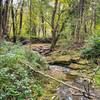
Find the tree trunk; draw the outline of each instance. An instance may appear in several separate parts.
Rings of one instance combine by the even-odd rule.
[[[57,10],[58,2],[58,0],[55,0],[55,4],[52,16],[51,24],[52,30],[52,40],[50,50],[51,52],[53,50],[58,39],[57,32],[57,25],[55,29],[55,18]]]
[[[2,38],[2,0],[0,0],[0,41]]]
[[[3,15],[2,21],[3,19],[2,25],[3,33],[2,33],[4,38],[6,38],[8,33],[8,13],[9,9],[8,11],[9,7],[10,0],[6,0],[5,3],[4,8],[3,6],[2,17]]]
[[[84,9],[85,5],[84,7],[85,3],[85,0],[80,0],[79,3],[78,15],[77,22],[75,29],[75,34],[74,32],[75,36],[75,41],[76,43],[80,43],[82,40],[81,41],[81,36],[82,32],[81,34],[81,28],[84,22],[85,23],[84,21],[83,23],[83,19],[84,15],[83,17]],[[84,29],[84,31],[85,31],[85,30]]]
[[[79,12],[81,18],[83,15],[84,10],[84,6],[85,0],[80,0],[79,5]]]
[[[43,12],[43,11],[41,9],[41,27],[43,35],[44,37],[45,35],[45,25],[44,27],[45,23],[44,17]]]
[[[16,43],[16,37],[15,24],[15,17],[13,5],[13,0],[12,0],[11,13],[13,26],[13,42]]]
[[[96,5],[94,3],[93,12],[93,25],[94,23],[93,28],[96,29],[96,6],[95,8]]]
[[[58,35],[54,34],[52,40],[51,44],[50,51],[53,51],[57,42],[60,35]]]
[[[23,12],[24,0],[22,2],[22,3],[20,11],[20,17],[19,30],[19,35],[20,35],[22,31],[22,27],[23,17]]]

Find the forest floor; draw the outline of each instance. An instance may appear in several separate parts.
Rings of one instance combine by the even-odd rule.
[[[100,89],[97,87],[93,88],[93,85],[90,84],[90,80],[91,81],[94,74],[93,71],[93,67],[94,65],[89,62],[89,61],[85,59],[81,59],[80,56],[80,51],[78,50],[66,50],[66,48],[64,48],[57,46],[55,50],[53,50],[55,51],[45,55],[44,51],[45,52],[49,50],[50,44],[38,43],[36,44],[32,44],[31,47],[33,50],[38,52],[44,56],[45,56],[46,59],[49,65],[49,69],[45,71],[45,73],[59,80],[61,80],[71,85],[82,89],[86,88],[85,92],[86,91],[88,91],[91,95],[91,93],[95,94],[100,97]],[[68,86],[63,85],[53,80],[49,80],[45,87],[45,95],[42,97],[38,99],[41,100],[84,100],[90,100],[90,99],[83,94],[78,91],[68,87]],[[100,100],[100,98],[93,98],[92,100]],[[83,82],[87,81],[86,82],[86,83]],[[27,46],[29,46],[28,44]]]

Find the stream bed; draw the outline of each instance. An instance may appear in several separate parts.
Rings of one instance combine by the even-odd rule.
[[[42,100],[100,100],[100,88],[94,88],[90,82],[90,80],[84,78],[88,76],[79,76],[81,75],[79,71],[80,65],[79,65],[72,64],[71,58],[72,59],[73,58],[74,58],[76,62],[76,57],[78,60],[79,58],[79,57],[77,58],[76,53],[75,52],[75,56],[73,55],[74,56],[67,55],[69,54],[62,56],[58,56],[58,53],[53,53],[55,54],[51,54],[51,56],[47,56],[47,61],[51,61],[56,59],[58,61],[63,61],[63,60],[66,61],[65,59],[67,59],[68,64],[60,65],[56,64],[58,63],[56,62],[55,66],[53,62],[53,65],[52,65],[49,63],[50,64],[49,69],[46,73],[55,78],[62,81],[75,87],[79,87],[77,88],[84,90],[88,93],[90,94],[94,94],[94,98],[90,98],[85,94],[82,93],[77,90],[71,88],[65,85],[61,84],[57,84],[56,89],[54,86],[54,94],[51,99],[51,96],[46,96],[48,95],[44,96],[47,98],[43,99],[39,99]],[[33,43],[32,48],[33,50],[38,52],[43,55],[48,54],[48,50],[49,50],[48,44],[42,44],[34,45]],[[52,91],[51,87],[51,83],[50,86],[49,88],[51,92]],[[73,65],[69,67],[68,66],[68,65],[72,65],[71,64]],[[55,85],[55,83],[52,83],[53,84]],[[81,62],[84,63],[84,61]],[[87,62],[86,60],[85,63]],[[87,67],[86,65],[85,67]],[[59,60],[58,59],[59,57]],[[64,66],[65,65],[67,66]],[[96,96],[98,97],[95,97]]]
[[[63,67],[62,66],[52,65],[49,67],[50,71],[49,69],[49,74],[54,77],[65,82],[66,83],[79,88],[84,90],[88,93],[93,94],[96,96],[98,96],[98,98],[96,97],[90,98],[86,95],[82,93],[77,90],[71,88],[65,85],[61,84],[60,85],[56,90],[56,94],[57,94],[56,96],[52,97],[52,100],[100,100],[100,94],[99,96],[100,90],[99,92],[97,88],[96,91],[89,82],[89,81],[77,75],[78,74],[73,75],[72,76],[71,71],[73,71],[72,69]]]

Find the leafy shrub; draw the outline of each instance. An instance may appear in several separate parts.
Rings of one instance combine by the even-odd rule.
[[[30,100],[34,98],[34,100],[37,96],[41,96],[43,92],[41,85],[37,82],[36,78],[33,75],[31,70],[26,67],[26,66],[19,62],[27,62],[31,64],[35,68],[39,68],[43,69],[48,67],[47,66],[45,59],[40,55],[38,53],[31,50],[27,48],[21,47],[21,45],[20,44],[16,45],[6,42],[2,42],[4,43],[0,44],[0,100],[15,100],[15,99],[19,100],[23,100],[28,99]]]
[[[89,59],[93,58],[91,59],[99,58],[100,56],[100,37],[97,36],[93,38],[88,42],[88,46],[85,48],[84,49],[82,52],[82,57],[85,58]]]

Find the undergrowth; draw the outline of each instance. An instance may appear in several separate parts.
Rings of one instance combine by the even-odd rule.
[[[92,65],[94,64],[96,65],[96,67],[94,66],[93,69],[98,69],[96,68],[97,67],[100,65],[100,36],[96,36],[90,39],[90,40],[88,41],[88,45],[82,50],[82,53],[81,53],[82,58],[88,59]],[[100,86],[100,70],[97,71],[97,72],[95,72],[94,81],[96,85]],[[99,68],[100,69],[100,68]]]
[[[88,45],[84,48],[82,52],[82,56],[83,58],[92,59],[100,58],[100,36],[96,36],[94,37],[88,41]]]
[[[32,100],[37,100],[37,97],[43,95],[43,91],[42,86],[37,80],[36,77],[38,76],[34,76],[32,71],[20,62],[25,62],[29,63],[34,67],[32,68],[39,69],[45,69],[47,68],[47,64],[44,58],[36,52],[33,51],[27,48],[27,49],[23,47],[19,44],[17,44],[15,45],[9,42],[5,42],[4,40],[4,42],[0,44],[0,100]]]

